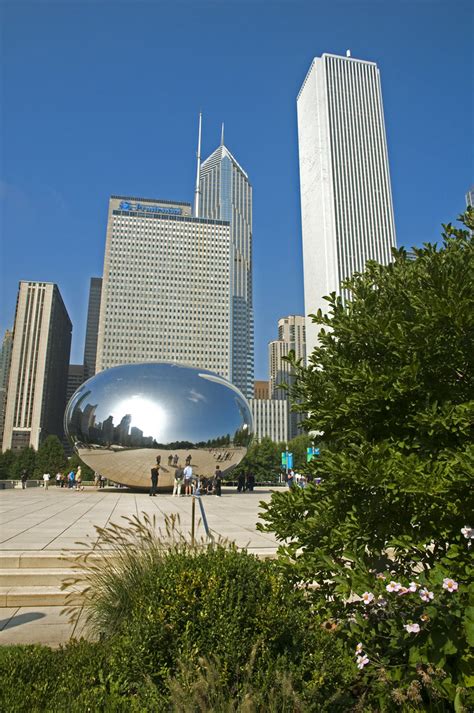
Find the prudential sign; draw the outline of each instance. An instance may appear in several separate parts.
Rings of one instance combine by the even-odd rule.
[[[159,206],[154,206],[146,205],[139,203],[131,203],[127,201],[121,201],[120,206],[119,205],[120,210],[137,212],[158,213],[162,214],[181,215],[182,211],[180,208],[165,207]]]

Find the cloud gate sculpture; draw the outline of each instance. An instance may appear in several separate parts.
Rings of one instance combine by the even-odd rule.
[[[71,398],[65,411],[65,430],[76,452],[87,465],[110,480],[131,487],[150,488],[150,469],[159,461],[159,490],[172,487],[176,467],[183,466],[190,460],[194,475],[212,476],[218,464],[224,475],[244,457],[252,437],[253,425],[248,404],[241,392],[225,379],[210,371],[168,363],[144,363],[119,366],[100,372],[82,385]]]

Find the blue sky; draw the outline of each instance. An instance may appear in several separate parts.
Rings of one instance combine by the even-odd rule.
[[[464,194],[474,182],[473,142],[474,10],[470,1],[397,1],[214,0],[134,2],[130,0],[43,1],[0,0],[2,30],[0,222],[2,243],[0,329],[12,328],[19,279],[57,282],[74,325],[71,362],[82,363],[89,277],[102,275],[108,196],[118,194],[191,201],[194,188],[197,114],[203,112],[203,157],[209,154],[219,142],[221,120],[225,122],[226,144],[249,174],[254,190],[254,282],[256,378],[267,377],[267,342],[276,337],[278,317],[303,312],[303,298],[296,114],[296,96],[313,57],[324,52],[343,54],[349,47],[354,57],[378,62],[381,73],[398,244],[408,246],[438,240],[440,222],[453,221],[464,208]]]

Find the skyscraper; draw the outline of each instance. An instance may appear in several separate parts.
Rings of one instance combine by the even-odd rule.
[[[340,290],[340,283],[357,271],[363,271],[366,261],[371,259],[386,264],[391,260],[391,249],[396,243],[387,149],[379,70],[375,63],[351,58],[349,51],[346,57],[325,54],[314,59],[298,95],[297,103],[304,273],[305,315],[318,311],[327,312],[327,303],[322,296],[335,292],[347,299],[348,295]],[[308,358],[316,345],[318,328],[307,316],[306,336]]]
[[[198,206],[199,216],[210,219],[229,221],[231,240],[231,257],[230,261],[232,310],[231,325],[231,381],[248,397],[253,396],[254,378],[254,356],[252,274],[252,188],[247,174],[224,144],[224,135],[222,130],[221,144],[200,166]]]
[[[18,449],[32,445],[36,449],[49,434],[62,437],[71,340],[72,326],[57,285],[50,283],[20,281],[13,334],[13,343],[4,423],[3,449]]]
[[[172,361],[212,370],[229,379],[231,372],[230,230],[228,221],[192,217],[190,204],[142,198],[111,196],[109,207],[97,349],[96,372],[120,364],[150,361]]]
[[[278,340],[269,342],[269,370],[270,398],[280,400],[286,400],[288,404],[288,438],[293,438],[298,434],[301,415],[291,410],[291,395],[287,389],[280,388],[282,383],[291,387],[294,382],[294,375],[290,364],[283,358],[288,357],[290,352],[294,352],[296,359],[305,362],[306,356],[306,340],[305,317],[296,315],[291,315],[278,320]]]
[[[96,370],[96,365],[97,345],[101,298],[102,284],[102,278],[92,277],[90,280],[90,284],[88,308],[84,352],[84,380],[89,378],[95,374]]]
[[[12,347],[13,345],[13,334],[11,330],[6,330],[3,340],[2,347],[0,351],[0,446],[3,439],[4,422],[7,392],[10,369]]]

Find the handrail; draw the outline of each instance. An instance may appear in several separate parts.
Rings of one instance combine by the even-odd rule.
[[[206,534],[209,543],[214,543],[214,538],[209,528],[207,518],[202,500],[200,494],[194,493],[192,495],[191,532],[191,543],[194,547],[195,541],[195,504],[196,500],[198,500],[201,512],[201,516]]]

